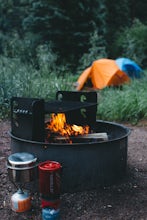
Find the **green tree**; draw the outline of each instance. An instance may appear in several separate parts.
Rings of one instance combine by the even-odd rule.
[[[147,23],[147,1],[145,0],[135,1],[137,0],[129,0],[128,3],[129,3],[130,11],[130,16],[129,16],[131,20],[133,20],[137,18],[142,22],[145,23]]]
[[[77,64],[79,59],[83,53],[88,51],[89,45],[89,39],[91,34],[94,30],[95,26],[93,25],[96,24],[99,30],[100,34],[105,32],[105,8],[104,1],[96,0],[91,1],[89,0],[84,1],[72,0],[71,1],[63,0],[64,1],[58,0],[55,1],[51,0],[44,0],[40,1],[32,1],[28,16],[24,19],[23,24],[24,30],[33,32],[40,35],[40,42],[52,42],[54,51],[60,53],[60,60],[65,60],[69,62]]]
[[[116,49],[116,55],[122,54],[122,55],[130,58],[134,60],[140,65],[143,67],[147,67],[147,40],[146,42],[147,36],[147,25],[144,24],[137,19],[136,18],[130,27],[126,27],[118,33],[116,41],[114,46]]]
[[[122,29],[124,27],[129,25],[130,23],[129,12],[130,14],[128,0],[112,0],[110,1],[106,1],[107,13],[106,24],[107,22],[107,32],[106,36],[107,46],[107,50],[109,51],[109,55],[112,59],[114,57],[114,53],[113,52],[114,48],[113,47],[113,43],[115,39],[115,36],[118,30]]]
[[[113,0],[109,1],[105,0],[55,0],[5,0],[7,1],[0,0],[0,11],[1,15],[0,20],[0,53],[4,53],[11,57],[16,56],[22,56],[24,62],[25,58],[27,62],[33,59],[35,60],[37,55],[36,48],[41,45],[52,45],[51,51],[58,56],[57,64],[63,63],[61,64],[70,63],[75,69],[78,65],[84,53],[89,58],[102,56],[104,47],[109,58],[115,58],[116,52],[114,41],[117,41],[117,33],[125,27],[130,27],[134,18],[139,18],[145,25],[147,21],[147,2],[143,0],[137,2],[134,0]],[[91,45],[91,37],[93,34],[95,39]],[[96,39],[96,33],[98,33],[98,38]]]

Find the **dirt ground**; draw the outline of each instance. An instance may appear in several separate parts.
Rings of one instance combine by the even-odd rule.
[[[147,220],[147,121],[142,121],[136,127],[129,124],[125,125],[131,129],[131,133],[128,138],[128,155],[127,174],[124,178],[119,184],[109,187],[101,188],[98,190],[94,190],[76,193],[69,194],[65,194],[61,195],[61,207],[60,212],[61,216],[61,220]],[[10,142],[10,138],[8,132],[10,129],[10,122],[6,121],[2,121],[0,124],[0,216],[2,220],[41,220],[41,214],[40,199],[38,193],[32,190],[32,209],[27,212],[19,214],[11,210],[10,199],[12,195],[16,190],[15,188],[9,180],[7,173],[6,164],[7,157],[11,154]]]

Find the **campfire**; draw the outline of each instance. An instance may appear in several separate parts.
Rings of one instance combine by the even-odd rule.
[[[11,101],[11,117],[12,133],[17,136],[26,139],[36,141],[43,141],[46,143],[70,143],[68,144],[76,143],[80,143],[100,141],[104,141],[108,140],[108,136],[106,132],[98,133],[95,129],[96,118],[97,104],[97,97],[96,93],[71,92],[59,91],[57,94],[57,99],[55,100],[46,102],[42,99],[25,98],[17,97],[13,97]],[[60,96],[63,98],[60,101]]]
[[[92,133],[92,130],[91,130],[89,125],[81,126],[74,124],[71,125],[66,122],[66,115],[63,113],[59,113],[57,114],[51,114],[51,118],[50,118],[49,122],[46,123],[46,141],[49,143],[71,143],[71,145],[74,141],[74,143],[82,141],[87,141],[87,142],[91,140],[108,140],[108,136],[107,133]]]
[[[11,100],[11,130],[10,134],[11,138],[11,149],[12,153],[21,152],[27,152],[35,155],[39,161],[51,160],[60,162],[63,168],[62,183],[62,192],[73,192],[86,190],[94,188],[99,185],[106,186],[114,183],[125,175],[127,162],[127,138],[129,134],[129,130],[125,127],[119,124],[97,120],[96,121],[97,109],[97,92],[78,92],[58,91],[56,95],[56,99],[48,101],[43,99],[34,98],[14,97]]]
[[[71,139],[74,137],[84,136],[92,132],[92,128],[96,124],[97,98],[96,93],[80,93],[59,91],[57,94],[56,100],[51,100],[46,102],[42,99],[25,98],[17,97],[13,97],[11,100],[11,117],[12,133],[17,136],[23,138],[35,141],[45,141],[51,143],[57,141],[57,142],[61,139],[68,143],[72,143]],[[60,96],[63,98],[60,101]]]
[[[72,139],[70,139],[74,136],[77,136],[87,134],[89,133],[90,128],[88,125],[84,126],[79,126],[75,124],[71,125],[66,122],[66,115],[63,113],[60,113],[56,114],[51,114],[51,116],[50,121],[46,123],[46,125],[47,137],[46,137],[48,142],[57,141],[64,141],[70,143],[72,143]]]

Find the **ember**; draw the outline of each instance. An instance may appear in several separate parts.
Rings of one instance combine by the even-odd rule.
[[[60,135],[66,137],[66,139],[69,139],[70,136],[75,136],[79,135],[88,134],[89,132],[89,127],[88,125],[84,126],[79,126],[74,124],[72,125],[67,124],[66,119],[66,117],[64,113],[59,113],[57,114],[51,114],[51,116],[50,121],[46,124],[47,136],[47,140],[54,135]],[[71,142],[71,141],[72,140],[68,141]]]

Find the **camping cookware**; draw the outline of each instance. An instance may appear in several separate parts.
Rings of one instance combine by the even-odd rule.
[[[7,161],[7,165],[8,173],[10,180],[15,183],[15,182],[22,183],[29,182],[35,180],[37,177],[37,158],[33,155],[29,153],[23,152],[19,153],[15,153],[9,156]]]
[[[49,198],[47,199],[54,198],[59,198],[60,193],[61,181],[61,164],[55,161],[47,161],[40,163],[38,167],[39,169],[39,186],[40,192],[42,196],[42,198]]]

